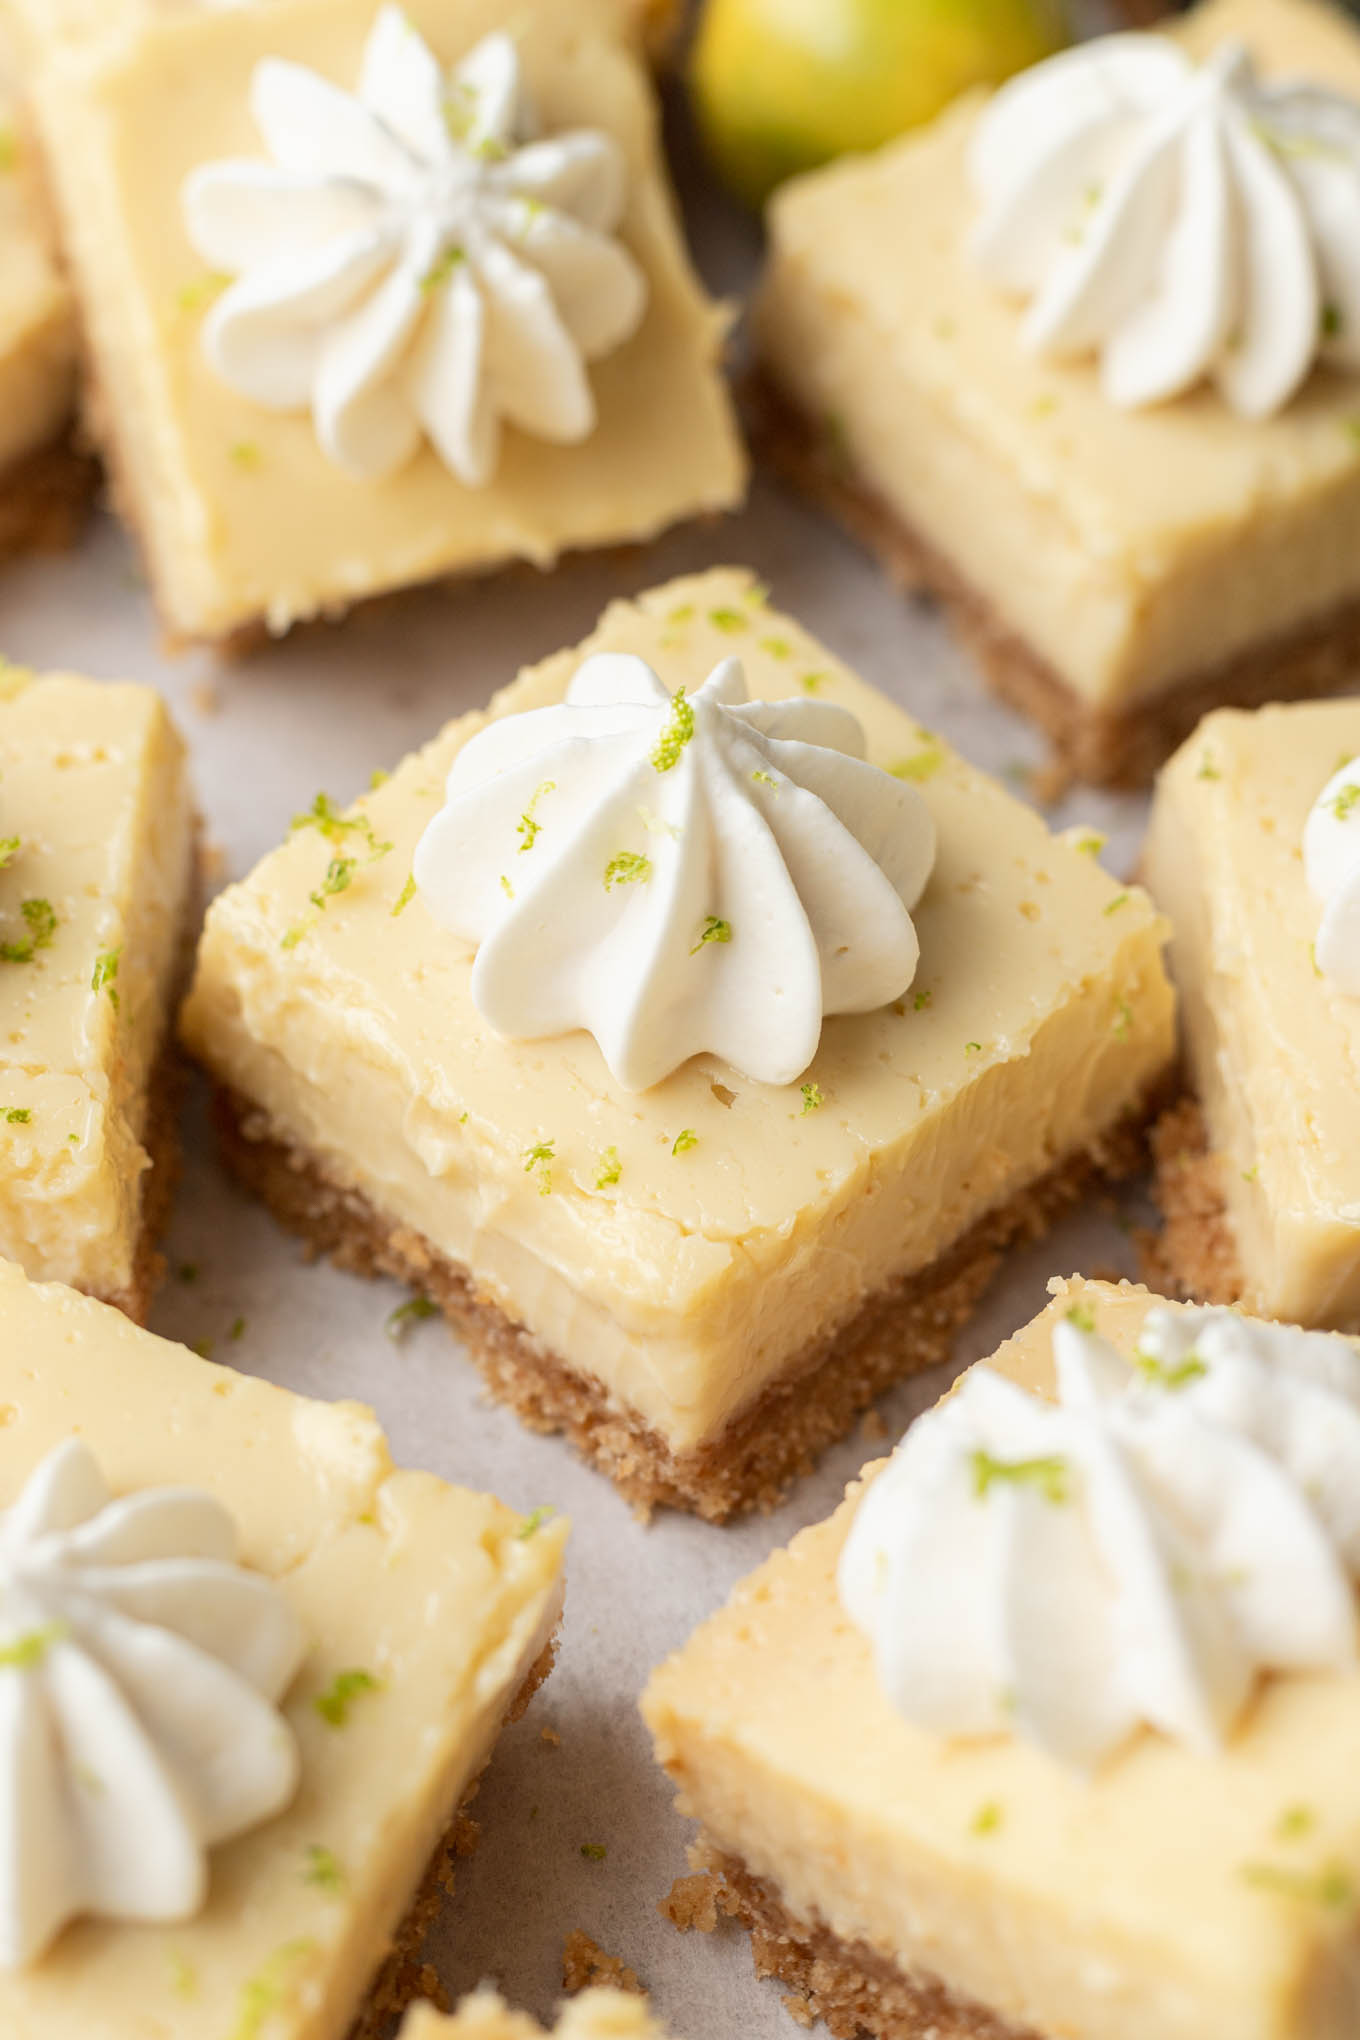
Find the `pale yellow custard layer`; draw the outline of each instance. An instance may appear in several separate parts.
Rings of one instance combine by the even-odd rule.
[[[219,287],[192,252],[181,218],[180,191],[188,172],[211,160],[263,155],[247,106],[251,74],[263,56],[294,60],[353,90],[376,0],[273,0],[271,6],[173,12],[104,42],[70,42],[40,71],[36,98],[92,354],[100,420],[166,623],[184,636],[218,638],[263,619],[274,630],[400,585],[523,559],[548,568],[564,549],[649,538],[678,518],[733,507],[745,493],[745,463],[719,361],[728,315],[704,297],[686,254],[665,172],[656,99],[632,37],[620,34],[615,0],[521,0],[512,16],[527,86],[545,133],[590,126],[610,132],[627,158],[627,204],[620,234],[647,274],[648,310],[637,335],[591,369],[599,424],[580,446],[555,446],[509,431],[494,482],[477,490],[461,485],[429,447],[384,481],[353,479],[325,459],[308,413],[269,413],[221,383],[201,353],[201,322]],[[446,65],[508,19],[502,0],[410,0],[408,15]]]
[[[550,2040],[536,2021],[509,2009],[495,1993],[487,1990],[463,2001],[452,2017],[443,2017],[428,2005],[413,2009],[402,2028],[400,2040]],[[650,2015],[645,1998],[609,1989],[591,1989],[565,2005],[551,2035],[551,2040],[667,2040],[661,2027]]]
[[[642,1705],[660,1757],[679,1786],[680,1803],[720,1846],[776,1885],[790,1910],[929,1978],[1028,2032],[1081,2040],[1352,2040],[1360,2021],[1360,1940],[1354,1903],[1330,1904],[1309,1895],[1326,1869],[1360,1893],[1360,1675],[1272,1680],[1222,1754],[1209,1760],[1149,1732],[1089,1778],[1017,1740],[951,1742],[908,1725],[883,1698],[866,1641],[841,1610],[833,1574],[859,1489],[843,1507],[764,1564],[653,1678]],[[1039,1394],[1051,1393],[1051,1334],[1059,1315],[1081,1302],[1122,1352],[1130,1353],[1152,1298],[1142,1289],[1058,1282],[1053,1304],[988,1363]]]
[[[1169,764],[1159,780],[1142,866],[1147,882],[1174,925],[1172,965],[1181,995],[1187,1061],[1216,1153],[1249,1308],[1295,1322],[1355,1329],[1360,1323],[1360,1007],[1319,976],[1311,950],[1322,913],[1303,873],[1301,832],[1316,797],[1344,760],[1360,752],[1360,702],[1339,701],[1212,714]]]
[[[782,1088],[753,1083],[713,1057],[698,1057],[643,1095],[622,1092],[585,1034],[526,1044],[494,1039],[470,1001],[470,951],[434,925],[418,897],[395,915],[417,839],[439,804],[451,760],[487,717],[462,717],[360,803],[377,839],[394,847],[319,911],[309,903],[333,848],[304,828],[212,907],[184,1024],[189,1045],[215,1075],[260,1107],[275,1131],[472,1272],[479,1291],[684,1452],[712,1438],[765,1386],[889,1282],[927,1267],[983,1214],[1098,1138],[1143,1098],[1172,1055],[1172,997],[1160,960],[1162,926],[1139,891],[1117,888],[1095,861],[929,735],[788,618],[766,610],[749,575],[721,569],[612,606],[590,640],[526,672],[490,706],[496,716],[559,700],[582,657],[598,649],[641,653],[670,687],[697,687],[720,658],[740,654],[752,694],[776,699],[808,688],[860,717],[872,760],[915,778],[939,825],[939,862],[917,914],[921,969],[905,999],[868,1016],[830,1020],[804,1081]],[[553,1147],[547,1167],[528,1162],[540,1143]]]
[[[22,1263],[29,1273],[113,1297],[128,1288],[140,1234],[146,1134],[156,1057],[168,1033],[195,886],[195,820],[183,746],[159,697],[148,687],[0,670],[0,1085],[0,1254]],[[48,920],[51,938],[26,957],[22,953]]]
[[[558,1620],[565,1524],[553,1522],[525,1537],[523,1520],[499,1502],[393,1467],[377,1420],[358,1404],[321,1405],[204,1362],[64,1288],[31,1286],[16,1268],[0,1262],[0,1507],[8,1506],[34,1466],[68,1434],[87,1440],[116,1493],[169,1483],[207,1490],[235,1515],[244,1562],[275,1580],[297,1614],[310,1647],[284,1708],[302,1749],[302,1784],[294,1804],[277,1819],[212,1854],[209,1902],[197,1918],[175,1925],[75,1924],[33,1969],[0,1974],[0,2032],[17,2040],[343,2040],[456,1805],[485,1760],[508,1708]],[[343,1726],[330,1723],[315,1706],[341,1672],[359,1668],[378,1683],[354,1698]],[[315,1875],[318,1849],[333,1875]]]
[[[976,211],[965,158],[984,101],[970,96],[924,133],[789,184],[771,205],[771,262],[757,313],[760,348],[778,383],[840,442],[852,468],[900,518],[936,549],[1085,703],[1109,708],[1161,690],[1360,598],[1360,376],[1317,372],[1285,411],[1266,423],[1241,420],[1210,387],[1155,409],[1123,413],[1104,400],[1093,361],[1041,363],[1020,348],[1020,308],[985,281],[967,258]],[[1305,0],[1212,0],[1175,30],[1200,54],[1236,36],[1269,74],[1299,74],[1360,98],[1360,34],[1340,11]]]
[[[34,146],[22,115],[0,14],[0,472],[54,440],[64,430],[73,407],[76,387],[77,331],[71,295],[56,262],[53,238],[38,174]]]

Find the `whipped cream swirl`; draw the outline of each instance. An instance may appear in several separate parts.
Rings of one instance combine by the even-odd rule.
[[[954,1395],[915,1425],[862,1500],[840,1560],[839,1589],[849,1616],[871,1641],[886,1697],[910,1722],[947,1737],[1021,1735],[1072,1766],[1093,1767],[1144,1726],[1208,1754],[1222,1746],[1266,1673],[1355,1671],[1358,1659],[1355,1584],[1360,1577],[1360,1356],[1345,1339],[1246,1320],[1230,1310],[1150,1311],[1131,1367],[1108,1341],[1064,1321],[1053,1337],[1059,1402],[1044,1403],[985,1366],[973,1368]]]
[[[1360,368],[1360,105],[1314,85],[1261,83],[1243,46],[1226,43],[1199,67],[1170,39],[1142,33],[1103,37],[1046,61],[1000,89],[973,138],[972,172],[983,205],[971,251],[987,278],[1029,303],[1020,334],[1028,351],[1053,359],[1099,354],[1104,393],[1115,406],[1134,408],[1161,403],[1209,378],[1234,410],[1249,418],[1265,418],[1287,404],[1317,360]]]
[[[806,1069],[818,1047],[823,1015],[873,1011],[907,989],[920,954],[911,916],[934,864],[935,826],[920,792],[865,761],[863,729],[847,710],[814,700],[748,701],[741,661],[725,659],[694,695],[671,694],[641,657],[599,653],[581,664],[562,704],[494,720],[460,750],[447,780],[446,804],[421,837],[413,867],[421,897],[440,924],[479,946],[471,977],[472,998],[492,1028],[506,1038],[537,1038],[587,1029],[625,1090],[646,1090],[698,1053],[711,1051],[754,1080],[787,1085]]]
[[[89,1447],[74,1437],[49,1454],[0,1521],[0,1963],[11,1968],[35,1961],[68,1922],[83,1914],[142,1922],[190,1918],[206,1900],[206,1850],[271,1818],[290,1803],[300,1764],[293,1734],[275,1706],[297,1672],[304,1645],[295,1617],[273,1583],[235,1564],[235,1530],[227,1511],[207,1495],[180,1489],[147,1490],[115,1500]]]
[[[253,73],[250,109],[271,159],[206,164],[185,181],[182,208],[192,246],[213,269],[236,278],[204,321],[203,345],[212,367],[231,387],[270,411],[310,410],[325,456],[356,478],[381,479],[404,466],[426,438],[455,476],[471,488],[490,483],[499,464],[502,423],[552,443],[575,444],[591,435],[598,415],[585,364],[618,348],[641,322],[648,290],[640,267],[613,236],[624,212],[627,167],[613,137],[585,129],[535,141],[515,43],[493,32],[448,76],[397,5],[377,14],[354,95],[296,63],[266,58]]]
[[[1349,996],[1360,996],[1360,759],[1342,766],[1326,784],[1309,813],[1302,838],[1306,879],[1323,910],[1314,946],[1316,968],[1338,989]]]

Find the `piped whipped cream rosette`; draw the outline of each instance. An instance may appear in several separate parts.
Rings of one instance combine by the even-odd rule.
[[[186,180],[182,204],[189,237],[202,260],[234,280],[205,320],[202,343],[211,366],[230,387],[273,412],[311,410],[319,443],[329,460],[358,478],[379,479],[403,467],[426,438],[453,474],[470,487],[487,485],[498,468],[503,423],[550,443],[577,444],[593,432],[598,415],[586,365],[628,340],[642,319],[648,288],[638,264],[614,236],[626,206],[626,165],[614,138],[588,129],[537,139],[515,44],[506,33],[488,34],[449,75],[399,8],[388,4],[377,15],[354,94],[299,64],[269,57],[255,68],[249,105],[270,160],[232,160],[204,165]]]
[[[295,1739],[276,1706],[300,1667],[304,1640],[288,1605],[271,1582],[238,1566],[233,1520],[212,1497],[185,1489],[150,1489],[115,1500],[89,1448],[72,1438],[41,1463],[0,1523],[0,1965],[14,1967],[33,1962],[71,1919],[84,1915],[136,1921],[180,1921],[198,1912],[207,1894],[207,1851],[280,1813],[295,1794],[300,1766]]]
[[[1360,1357],[1344,1339],[1244,1320],[1229,1310],[1150,1311],[1132,1366],[1104,1339],[1067,1321],[1054,1334],[1058,1402],[1044,1403],[985,1366],[972,1369],[955,1394],[916,1424],[861,1502],[839,1565],[839,1590],[848,1614],[871,1642],[885,1696],[909,1722],[947,1737],[1021,1736],[1078,1768],[1099,1764],[1142,1727],[1212,1754],[1231,1733],[1267,1674],[1353,1672],[1359,1661],[1356,1586],[1360,1576]]]
[[[1303,838],[1304,867],[1309,888],[1323,907],[1314,946],[1316,968],[1335,987],[1349,996],[1360,996],[1360,760],[1342,766],[1322,789],[1307,818]]]
[[[697,1053],[712,1052],[754,1080],[790,1084],[814,1059],[825,1015],[869,1012],[899,996],[914,978],[920,949],[911,917],[935,860],[934,822],[920,792],[864,760],[864,731],[849,711],[815,700],[748,701],[741,662],[725,659],[695,693],[672,695],[640,657],[600,653],[581,664],[562,704],[492,721],[460,751],[448,776],[445,805],[422,836],[413,865],[417,888],[436,921],[477,946],[471,996],[493,1031],[508,1038],[539,1038],[584,1029],[594,1036],[614,1077],[626,1090],[648,1089]]]
[[[976,130],[970,164],[983,209],[971,242],[974,259],[992,283],[1027,302],[1020,339],[1032,354],[1059,359],[1098,354],[1104,393],[1117,406],[1133,408],[1165,402],[1208,378],[1244,417],[1264,418],[1285,406],[1318,361],[1360,368],[1360,106],[1317,85],[1262,83],[1244,47],[1224,44],[1199,66],[1170,38],[1126,33],[1095,40],[1041,64],[1000,89]]]

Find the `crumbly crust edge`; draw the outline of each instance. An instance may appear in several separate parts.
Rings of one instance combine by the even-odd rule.
[[[844,1940],[822,1922],[804,1920],[789,1909],[775,1885],[754,1875],[742,1861],[702,1836],[689,1852],[694,1874],[681,1880],[659,1910],[682,1930],[713,1931],[720,1913],[735,1919],[749,1932],[757,1978],[778,1978],[792,1988],[784,2004],[800,2026],[822,2020],[835,2040],[849,2040],[866,2033],[878,2040],[1044,2040],[1034,2029],[1013,2025],[975,2001],[956,1995],[939,1979],[924,1971],[909,1973],[865,1943]]]
[[[1360,661],[1360,600],[1118,709],[1097,709],[1080,698],[1045,660],[1004,622],[992,606],[924,536],[908,525],[847,467],[836,449],[764,373],[756,373],[747,388],[745,410],[756,449],[785,481],[830,514],[878,560],[889,577],[906,591],[936,600],[998,697],[1040,727],[1055,754],[1054,793],[1070,780],[1117,789],[1143,788],[1207,713],[1222,706],[1250,707],[1341,692],[1351,684]]]
[[[686,1509],[712,1521],[775,1506],[790,1484],[888,1388],[910,1374],[945,1361],[1010,1244],[1039,1237],[1097,1178],[1134,1174],[1146,1161],[1145,1126],[1153,1101],[1135,1106],[1091,1143],[981,1219],[936,1262],[872,1295],[852,1319],[815,1343],[714,1441],[677,1457],[657,1431],[548,1349],[477,1289],[471,1273],[440,1253],[427,1238],[381,1213],[360,1191],[337,1181],[313,1154],[295,1145],[248,1100],[221,1087],[215,1110],[226,1165],[309,1247],[355,1273],[394,1276],[420,1290],[440,1307],[494,1394],[532,1430],[563,1433],[643,1513],[661,1505]]]
[[[1245,1284],[1223,1185],[1221,1157],[1211,1149],[1207,1125],[1199,1100],[1187,1094],[1160,1116],[1151,1135],[1154,1169],[1153,1194],[1164,1219],[1162,1231],[1141,1241],[1142,1277],[1147,1287],[1163,1295],[1195,1303],[1229,1305],[1242,1301]]]

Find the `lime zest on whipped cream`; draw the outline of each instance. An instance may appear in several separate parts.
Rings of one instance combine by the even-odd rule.
[[[0,1645],[0,1669],[25,1672],[37,1669],[45,1660],[51,1649],[66,1638],[69,1632],[66,1623],[54,1621],[21,1633],[10,1641]]]
[[[732,925],[726,920],[714,915],[708,915],[698,940],[689,953],[696,956],[709,943],[727,944],[732,941]]]
[[[1204,1361],[1192,1351],[1174,1362],[1168,1362],[1153,1354],[1140,1349],[1134,1352],[1134,1365],[1142,1379],[1152,1385],[1172,1393],[1182,1390],[1207,1374],[1208,1370]]]
[[[685,690],[682,686],[672,698],[669,714],[651,754],[651,763],[658,774],[663,774],[674,768],[694,734],[695,720],[693,705],[687,700]]]
[[[536,819],[536,810],[540,801],[549,794],[556,791],[556,783],[551,780],[545,780],[539,784],[516,825],[516,832],[520,837],[519,854],[524,854],[533,848],[542,826]]]
[[[610,892],[617,885],[637,883],[644,884],[650,880],[653,868],[651,860],[641,853],[633,852],[620,852],[613,857],[606,866],[603,879],[605,890]]]
[[[1018,1460],[1004,1460],[979,1447],[971,1453],[971,1462],[975,1499],[986,1500],[994,1486],[1002,1484],[1034,1488],[1047,1502],[1056,1506],[1066,1505],[1070,1498],[1070,1469],[1068,1461],[1060,1455],[1046,1455]]]

